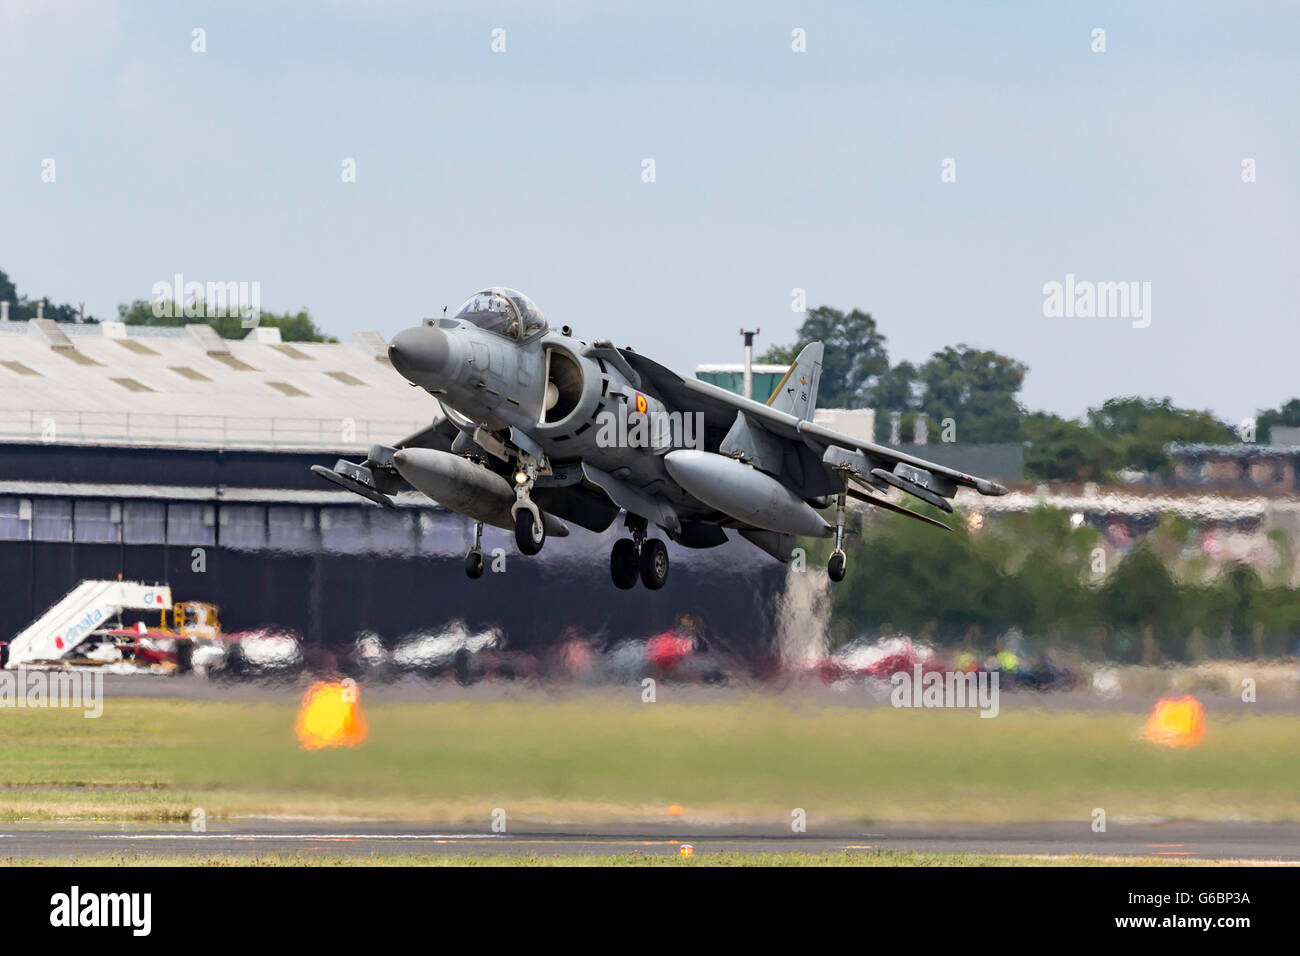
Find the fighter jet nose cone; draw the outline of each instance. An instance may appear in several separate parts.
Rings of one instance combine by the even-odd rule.
[[[405,376],[439,373],[447,367],[450,355],[450,347],[447,335],[437,328],[421,326],[404,330],[395,336],[388,348],[389,358],[395,368]]]

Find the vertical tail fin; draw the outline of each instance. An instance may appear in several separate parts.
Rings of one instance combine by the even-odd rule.
[[[802,420],[811,420],[815,409],[823,357],[823,343],[814,342],[804,347],[766,403],[774,409],[788,413]]]

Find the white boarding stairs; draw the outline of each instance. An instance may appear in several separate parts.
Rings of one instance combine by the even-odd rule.
[[[56,660],[70,656],[87,637],[126,610],[169,610],[172,604],[170,588],[165,585],[154,585],[116,580],[85,580],[15,637],[10,644],[7,668],[14,669],[30,662]]]

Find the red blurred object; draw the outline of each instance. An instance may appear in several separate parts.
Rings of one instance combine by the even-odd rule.
[[[136,626],[128,628],[113,628],[98,632],[102,636],[113,640],[124,658],[147,664],[178,663],[177,637],[173,632],[145,627],[142,622]]]
[[[670,630],[650,638],[645,647],[646,660],[654,666],[666,671],[674,670],[694,649],[694,639]]]
[[[912,676],[918,663],[923,673],[945,671],[944,661],[927,648],[917,649],[910,639],[893,637],[880,640],[870,644],[860,643],[848,647],[836,654],[822,660],[813,669],[817,676],[827,684],[846,679],[867,677],[888,681],[894,673],[904,672]]]

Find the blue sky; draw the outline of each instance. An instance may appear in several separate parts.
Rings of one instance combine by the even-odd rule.
[[[55,5],[0,0],[0,263],[25,293],[78,302],[102,317],[178,272],[198,281],[260,281],[264,309],[308,307],[325,329],[344,338],[365,327],[391,334],[491,283],[524,289],[556,323],[632,346],[686,372],[700,362],[738,359],[740,327],[762,327],[759,346],[792,340],[802,317],[791,310],[791,289],[806,289],[809,303],[862,308],[875,314],[894,358],[917,361],[958,340],[1008,353],[1032,368],[1021,396],[1027,405],[1074,416],[1114,394],[1166,395],[1235,420],[1300,393],[1296,267],[1300,211],[1300,16],[1293,4],[1117,4],[547,3],[141,3],[71,0]],[[1137,329],[1126,319],[1044,318],[1042,286],[1069,273],[1088,280],[1151,282],[1151,326]],[[792,29],[806,30],[807,53],[791,52]],[[957,182],[940,182],[943,159],[956,159]],[[356,159],[357,182],[340,181],[344,158]],[[191,52],[193,28],[206,30],[206,53]],[[1257,182],[1240,181],[1245,157],[1257,162]],[[1095,27],[1106,29],[1106,53],[1091,52]],[[43,159],[56,160],[57,181],[41,182]],[[505,29],[506,53],[491,52],[493,29]],[[642,159],[655,159],[656,182],[642,182]]]

